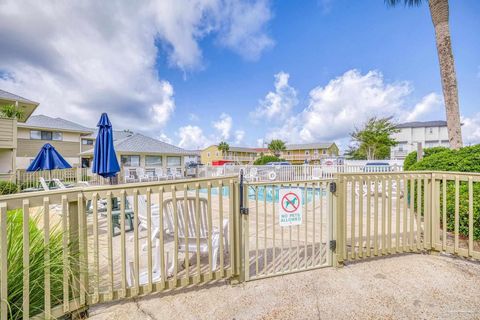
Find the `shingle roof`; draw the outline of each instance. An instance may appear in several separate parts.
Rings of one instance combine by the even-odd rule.
[[[442,120],[438,120],[434,121],[424,121],[408,122],[399,124],[395,127],[400,128],[412,128],[431,127],[445,127],[447,126],[447,122]]]
[[[8,100],[17,101],[30,104],[38,105],[39,103],[33,101],[22,97],[11,93],[0,89],[0,99]]]
[[[54,118],[43,115],[36,115],[29,118],[26,123],[19,123],[18,126],[21,127],[25,127],[32,128],[30,127],[41,128],[55,129],[57,130],[72,131],[85,133],[89,133],[93,132],[93,129],[88,128],[76,123],[60,118]]]
[[[324,149],[328,148],[334,144],[333,142],[318,142],[316,143],[296,144],[290,144],[286,145],[286,150],[294,150],[313,149]]]
[[[121,153],[138,153],[161,154],[184,155],[191,155],[196,153],[175,146],[153,138],[137,133],[131,133],[127,136],[119,140],[118,135],[114,143],[115,147],[115,151]],[[93,154],[93,149],[80,153],[84,155]],[[126,132],[124,131],[114,131],[114,137],[117,132]]]

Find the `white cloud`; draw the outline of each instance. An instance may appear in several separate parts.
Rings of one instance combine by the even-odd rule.
[[[462,134],[464,142],[464,145],[480,144],[480,113],[476,113],[471,117],[462,117],[461,120],[462,124],[463,122],[462,130]]]
[[[427,117],[432,115],[432,113],[438,114],[439,111],[443,111],[441,109],[443,106],[443,98],[438,94],[433,92],[423,97],[421,101],[414,106],[413,110],[406,115],[406,121],[415,121],[417,120],[432,119]]]
[[[237,145],[241,144],[242,143],[245,136],[245,131],[243,130],[236,130],[235,133],[235,142],[233,142]]]
[[[223,26],[223,32],[220,37],[220,42],[227,47],[232,49],[247,59],[253,60],[257,59],[263,51],[270,48],[274,45],[274,41],[267,35],[265,28],[268,21],[272,18],[272,14],[270,10],[268,0],[262,0],[260,1],[226,1],[225,11],[231,18],[229,23]]]
[[[162,129],[175,111],[174,91],[170,83],[161,78],[156,68],[158,55],[166,53],[171,64],[184,70],[202,67],[202,54],[199,41],[210,35],[220,46],[224,46],[243,56],[258,55],[271,44],[264,25],[271,19],[270,4],[267,0],[256,2],[241,2],[230,0],[150,0],[141,2],[123,1],[73,1],[35,2],[19,0],[0,1],[0,88],[40,102],[39,113],[72,119],[87,126],[94,126],[101,112],[108,112],[115,128],[128,128],[154,133]]]
[[[226,113],[222,113],[220,116],[219,120],[214,122],[213,126],[218,132],[222,140],[229,140],[230,136],[230,132],[232,128],[232,117]]]
[[[168,136],[164,133],[161,133],[158,137],[158,139],[164,142],[171,144],[173,143],[173,140]]]
[[[289,74],[282,71],[274,75],[275,81],[274,83],[275,91],[268,92],[264,100],[260,101],[259,105],[251,116],[256,119],[263,119],[267,118],[268,120],[277,119],[285,119],[290,113],[293,107],[294,107],[298,104],[297,91],[289,85]]]
[[[357,70],[353,69],[330,81],[324,86],[317,86],[309,92],[309,104],[303,111],[286,119],[281,125],[267,132],[266,141],[277,138],[292,142],[335,141],[342,145],[346,145],[349,133],[357,126],[361,126],[367,119],[373,116],[382,117],[393,116],[395,120],[401,121],[408,120],[421,120],[436,111],[442,104],[439,94],[431,93],[424,97],[412,109],[406,106],[409,97],[413,90],[412,86],[407,82],[397,82],[389,83],[385,81],[382,74],[377,71],[370,71],[363,75]]]
[[[179,136],[180,140],[177,146],[187,149],[202,149],[206,147],[212,143],[210,139],[205,136],[202,129],[197,126],[188,125],[179,128],[177,135]]]

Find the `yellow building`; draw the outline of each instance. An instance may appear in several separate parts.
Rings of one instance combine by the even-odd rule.
[[[252,164],[259,155],[256,148],[238,147],[230,147],[228,152],[224,153],[218,149],[218,145],[212,145],[201,151],[201,163],[207,165],[222,165],[229,162],[239,164]]]
[[[293,164],[301,164],[306,162],[311,163],[316,163],[320,164],[321,160],[326,158],[337,157],[339,154],[339,150],[336,144],[332,142],[323,143],[322,141],[318,143],[296,144],[292,144],[286,145],[286,150],[281,153],[280,157]]]
[[[291,144],[286,145],[286,150],[280,153],[280,157],[293,164],[302,164],[306,161],[310,163],[320,163],[322,159],[336,157],[339,155],[339,150],[335,143],[331,142],[326,143]],[[222,165],[229,162],[240,164],[252,164],[260,156],[262,152],[266,155],[271,155],[271,152],[267,149],[240,147],[230,147],[228,152],[224,154],[218,149],[218,145],[212,145],[201,151],[201,163],[207,165]]]

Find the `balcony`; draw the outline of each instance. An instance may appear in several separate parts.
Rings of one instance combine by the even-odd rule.
[[[394,159],[403,159],[407,156],[409,152],[405,150],[393,150],[391,153],[391,158]]]
[[[307,160],[308,161],[312,161],[319,160],[323,158],[328,157],[328,155],[321,154],[305,155],[306,154],[301,155],[297,154],[293,155],[282,154],[284,155],[279,156],[287,161],[303,161]]]
[[[0,148],[4,148],[11,149],[16,148],[16,120],[14,119],[0,118]]]
[[[224,155],[223,160],[231,161],[242,162],[247,162],[254,161],[259,157],[249,156],[225,156]]]

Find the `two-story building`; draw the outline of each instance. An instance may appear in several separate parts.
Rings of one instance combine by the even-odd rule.
[[[74,167],[80,166],[80,161],[79,154],[82,150],[82,145],[84,137],[88,137],[93,133],[93,129],[88,128],[76,123],[60,118],[55,118],[44,115],[36,115],[31,117],[24,123],[19,123],[17,133],[17,169],[26,169],[38,153],[41,148],[45,143],[49,143],[54,146],[57,151],[63,156],[68,163]]]
[[[200,158],[202,164],[209,165],[222,165],[229,162],[233,163],[242,164],[252,164],[256,160],[258,156],[258,151],[254,148],[242,147],[230,146],[228,152],[224,153],[218,149],[218,145],[212,145],[202,150]]]
[[[339,156],[339,150],[335,143],[331,142],[324,143],[318,142],[320,143],[296,144],[290,144],[286,145],[286,150],[280,153],[280,157],[294,164],[302,164],[306,162],[311,163],[320,163],[321,159],[335,157]],[[240,164],[252,164],[262,153],[267,155],[272,153],[267,149],[242,147],[230,147],[228,152],[224,153],[218,149],[218,145],[212,145],[201,151],[201,160],[202,164],[211,165],[222,165],[229,162]]]
[[[449,147],[449,143],[447,125],[446,121],[438,120],[439,121],[409,122],[400,124],[396,126],[399,132],[393,134],[392,138],[398,142],[397,146],[391,148],[391,159],[404,159],[409,152],[416,151],[419,143],[421,144],[423,148],[428,148],[441,146],[444,147]]]
[[[295,144],[286,144],[286,150],[282,152],[280,157],[293,164],[312,163],[316,163],[320,164],[321,160],[327,158],[337,157],[339,154],[339,149],[335,143],[331,142],[316,142],[318,143]]]
[[[39,103],[30,100],[14,94],[5,91],[0,89],[0,107],[12,105],[14,106],[24,114],[20,119],[6,117],[0,110],[0,180],[11,180],[14,178],[17,166],[17,150],[18,146],[17,135],[17,126],[20,125],[29,120],[30,116],[37,107]]]

